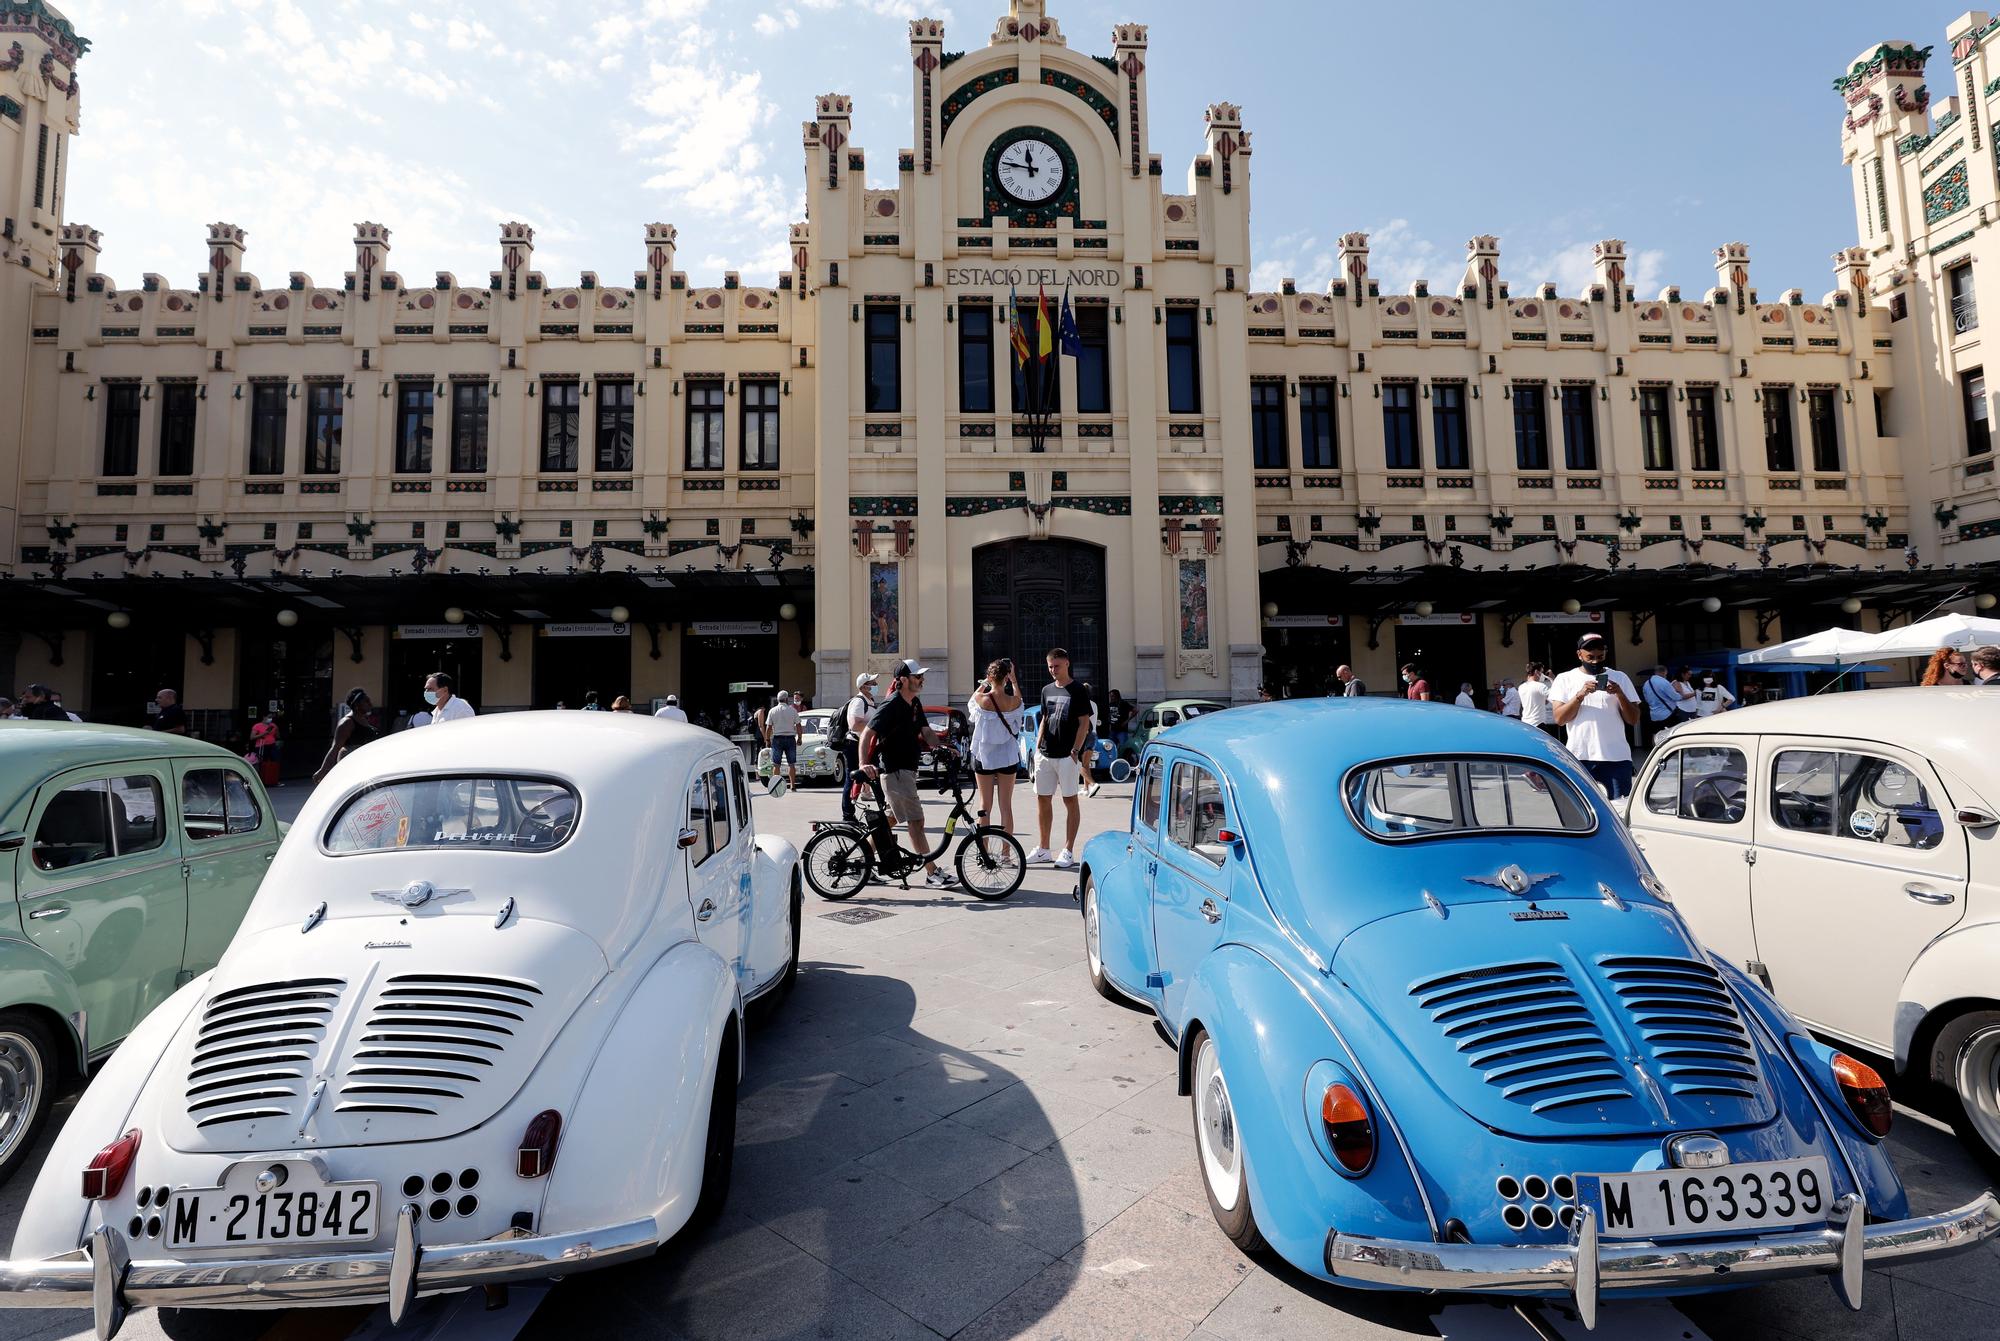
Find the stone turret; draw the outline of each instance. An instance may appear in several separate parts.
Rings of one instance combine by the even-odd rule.
[[[1461,297],[1479,300],[1486,309],[1493,309],[1499,296],[1499,239],[1493,235],[1480,235],[1468,240],[1466,267],[1460,282]]]
[[[1740,242],[1729,242],[1715,250],[1715,267],[1718,277],[1718,287],[1724,291],[1728,302],[1736,315],[1744,315],[1747,304],[1755,300],[1754,291],[1750,288],[1749,251],[1747,244]]]
[[[357,223],[354,242],[356,255],[355,274],[355,289],[362,303],[369,302],[386,268],[389,249],[390,230],[381,224],[369,222]]]
[[[205,282],[214,301],[219,303],[234,286],[234,281],[243,274],[242,265],[247,234],[243,228],[226,222],[217,222],[210,226],[207,242],[209,259]]]
[[[517,220],[501,224],[500,236],[503,291],[510,302],[515,301],[532,273],[534,230],[528,225]]]

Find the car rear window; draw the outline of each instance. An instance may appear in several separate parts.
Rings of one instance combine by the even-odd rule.
[[[1596,828],[1595,813],[1572,784],[1554,769],[1531,761],[1500,758],[1435,757],[1375,762],[1350,770],[1342,790],[1351,819],[1373,838],[1392,841],[1481,832],[1589,833]]]
[[[541,852],[560,845],[572,833],[580,807],[576,792],[562,782],[542,778],[488,775],[452,775],[399,780],[374,786],[354,796],[337,812],[326,832],[324,850],[335,855],[402,849],[478,849]]]

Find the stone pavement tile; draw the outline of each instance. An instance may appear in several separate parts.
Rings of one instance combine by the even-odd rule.
[[[1192,1159],[1190,1127],[1177,1124],[1169,1128],[1114,1110],[1088,1122],[1058,1140],[1053,1152],[1082,1172],[1125,1185],[1144,1195],[1173,1174],[1178,1166]]]
[[[1179,1341],[1189,1335],[1189,1319],[1137,1308],[1119,1280],[1088,1275],[1069,1262],[1054,1263],[960,1332],[954,1341]]]
[[[745,1145],[780,1140],[804,1129],[823,1105],[864,1089],[856,1082],[820,1067],[807,1074],[786,1074],[760,1080],[754,1093],[747,1093],[739,1100],[737,1122],[737,1143],[739,1150]],[[754,1053],[746,1077],[746,1087],[760,1075]]]
[[[1891,1276],[1979,1301],[2000,1309],[2000,1241],[1990,1240],[1975,1250],[1943,1258],[1897,1264],[1886,1269]],[[1994,1334],[2000,1337],[2000,1325]]]
[[[1278,1262],[1270,1268],[1254,1264],[1241,1284],[1206,1317],[1202,1331],[1220,1341],[1376,1341],[1396,1337],[1436,1337],[1429,1317],[1438,1305],[1429,1297],[1347,1289],[1321,1282]],[[1531,1336],[1526,1327],[1516,1325],[1524,1341]]]
[[[1895,1335],[1898,1341],[1963,1341],[2000,1336],[2000,1309],[1990,1303],[1936,1289],[1905,1279],[1897,1279],[1894,1288]]]
[[[1162,1044],[1153,1055],[1135,1054],[1129,1046],[1115,1043],[1090,1050],[1074,1062],[1037,1076],[1038,1087],[1111,1109],[1136,1096],[1173,1071],[1173,1055]]]
[[[824,1066],[865,1086],[876,1084],[933,1059],[935,1052],[913,1046],[890,1036],[879,1034],[860,1039],[825,1054],[822,1059]]]
[[[1004,1232],[1015,1234],[1050,1256],[1061,1257],[1128,1208],[1141,1195],[1136,1190],[1078,1171],[1051,1151],[1028,1158],[955,1200],[952,1205]]]
[[[1032,1152],[1042,1150],[1103,1112],[1097,1105],[1025,1084],[1009,1087],[955,1113],[952,1120]]]
[[[1029,1156],[1019,1147],[946,1119],[917,1131],[871,1153],[861,1162],[928,1196],[948,1203]]]
[[[886,1035],[920,1048],[935,1049],[946,1048],[971,1049],[1004,1028],[991,1011],[956,1006],[926,1014],[908,1023],[883,1030]]]
[[[1122,1283],[1136,1312],[1161,1311],[1200,1324],[1248,1276],[1253,1264],[1222,1235],[1209,1216],[1197,1218],[1162,1203],[1142,1199],[1066,1255],[1065,1260],[1082,1267],[1084,1272]]]
[[[1041,976],[1050,966],[1009,956],[968,951],[960,963],[945,962],[939,965],[944,970],[978,985],[993,988],[1010,988]]]
[[[1018,1031],[1050,1040],[1072,1044],[1080,1048],[1094,1048],[1120,1039],[1126,1035],[1126,1020],[1085,1007],[1066,1005],[1060,1008],[1041,1011],[1019,1023]]]
[[[1066,1068],[1081,1059],[1099,1040],[1083,1037],[1061,1038],[1019,1027],[1003,1025],[976,1044],[973,1051],[1023,1076],[1046,1075]]]
[[[1715,1341],[1753,1341],[1776,1331],[1820,1341],[1840,1341],[1896,1337],[1898,1329],[1893,1295],[1895,1282],[1882,1271],[1868,1270],[1863,1285],[1863,1309],[1852,1313],[1839,1299],[1828,1278],[1818,1276],[1776,1281],[1747,1289],[1676,1299],[1678,1309]]]
[[[850,1277],[933,1329],[950,1337],[1048,1266],[1050,1257],[970,1216],[947,1206],[843,1268]]]
[[[771,1111],[765,1102],[770,1092],[760,1093],[740,1106],[735,1177],[753,1184],[819,1172],[870,1153],[938,1120],[941,1115],[878,1087],[830,1096],[811,1110],[789,1115]],[[746,1130],[746,1111],[756,1107]]]
[[[1167,1204],[1194,1216],[1212,1216],[1198,1164],[1198,1157],[1192,1137],[1192,1121],[1190,1116],[1182,1129],[1186,1133],[1181,1154],[1170,1173],[1157,1184],[1148,1195],[1149,1199]]]
[[[949,1116],[1020,1083],[1019,1078],[992,1058],[964,1051],[944,1050],[937,1053],[933,1063],[914,1068],[881,1083],[875,1088],[941,1116]]]
[[[1178,1078],[1170,1073],[1118,1106],[1114,1111],[1141,1119],[1157,1127],[1176,1129],[1190,1126],[1192,1119],[1190,1099],[1178,1093]]]
[[[805,1338],[867,1337],[872,1341],[935,1341],[936,1333],[869,1290],[796,1249],[796,1258],[781,1265],[732,1275],[711,1285],[681,1290],[661,1302],[659,1313],[665,1324],[686,1341],[801,1341]]]
[[[811,1179],[773,1185],[754,1200],[747,1198],[739,1208],[822,1262],[838,1267],[877,1246],[938,1209],[942,1203],[860,1162],[850,1162]]]

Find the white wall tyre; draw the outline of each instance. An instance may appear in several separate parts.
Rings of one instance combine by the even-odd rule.
[[[1191,1098],[1198,1158],[1211,1211],[1219,1227],[1242,1252],[1255,1255],[1266,1251],[1266,1244],[1254,1220],[1248,1188],[1246,1151],[1217,1047],[1205,1031],[1198,1031],[1194,1040],[1195,1058]]]
[[[1946,1103],[1954,1130],[1983,1166],[1989,1177],[2000,1178],[2000,1011],[1975,1011],[1954,1019],[1940,1032],[1932,1052],[1932,1077],[1950,1092]]]
[[[50,1109],[62,1068],[52,1037],[38,1021],[23,1011],[0,1011],[0,1182],[10,1176],[26,1157]]]
[[[1129,1004],[1104,973],[1102,954],[1101,916],[1095,881],[1086,875],[1082,885],[1081,898],[1088,971],[1094,989],[1107,1000],[1122,1005]]]

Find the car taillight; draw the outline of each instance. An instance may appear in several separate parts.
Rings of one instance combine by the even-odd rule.
[[[1872,1067],[1846,1054],[1835,1052],[1831,1060],[1832,1071],[1848,1106],[1864,1128],[1878,1137],[1886,1137],[1891,1128],[1893,1116],[1891,1097],[1884,1080]]]
[[[536,1115],[527,1126],[517,1152],[517,1175],[522,1178],[536,1178],[546,1175],[554,1166],[561,1129],[561,1116],[556,1110],[544,1110]]]
[[[1372,1162],[1375,1151],[1375,1138],[1366,1108],[1359,1097],[1346,1084],[1334,1083],[1327,1087],[1322,1097],[1321,1114],[1335,1158],[1350,1173],[1364,1172]]]
[[[141,1130],[134,1128],[98,1152],[84,1170],[82,1176],[82,1194],[85,1199],[97,1200],[115,1197],[121,1190],[135,1160],[142,1138]]]

